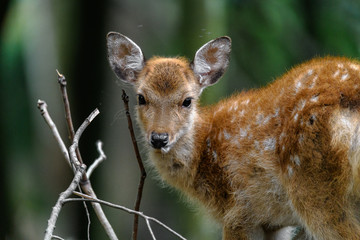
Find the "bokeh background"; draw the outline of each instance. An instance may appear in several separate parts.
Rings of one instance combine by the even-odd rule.
[[[2,0],[0,4],[0,187],[0,239],[39,239],[43,237],[51,210],[59,195],[68,185],[72,178],[72,173],[66,164],[56,143],[36,106],[37,100],[42,99],[47,102],[49,111],[60,131],[65,142],[69,144],[65,123],[63,106],[55,69],[66,75],[75,127],[79,126],[93,109],[98,108],[101,113],[87,129],[81,138],[80,147],[83,158],[88,165],[97,157],[95,142],[100,138],[104,143],[104,149],[108,158],[95,172],[91,180],[99,198],[129,207],[133,206],[136,195],[139,174],[128,131],[121,95],[121,88],[127,89],[132,104],[136,101],[130,87],[117,84],[107,62],[105,36],[110,31],[120,32],[128,36],[140,46],[147,57],[154,55],[181,55],[191,59],[198,48],[211,39],[224,35],[230,36],[234,40],[230,68],[221,81],[203,93],[202,104],[212,103],[234,92],[265,85],[295,65],[316,56],[336,55],[360,58],[360,0],[305,0],[301,1],[281,0],[114,0],[91,1],[87,0]],[[158,218],[188,239],[221,239],[221,229],[194,206],[187,203],[186,199],[154,177],[154,171],[148,168],[149,176],[146,181],[141,210],[148,215]],[[83,206],[77,202],[65,205],[59,217],[55,233],[66,239],[86,239],[87,221]],[[130,239],[133,217],[120,211],[103,207],[120,239]],[[91,239],[107,239],[91,209]],[[174,236],[153,224],[157,239],[176,239]],[[139,239],[151,239],[144,223],[141,219]],[[142,149],[143,158],[147,157]]]

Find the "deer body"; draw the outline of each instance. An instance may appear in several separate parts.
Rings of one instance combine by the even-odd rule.
[[[138,98],[137,114],[139,123],[149,148],[150,159],[164,180],[204,206],[223,226],[223,239],[269,239],[274,236],[274,230],[286,226],[301,226],[305,232],[297,239],[360,239],[360,111],[360,63],[344,58],[319,58],[298,66],[266,87],[237,94],[212,106],[200,107],[197,102],[202,90],[219,79],[228,65],[230,49],[230,39],[226,37],[215,39],[198,50],[192,63],[182,58],[155,58],[145,61],[140,48],[128,38],[120,34],[110,33],[108,37],[108,51],[110,64],[119,78],[134,85]],[[278,239],[292,239],[284,235]]]

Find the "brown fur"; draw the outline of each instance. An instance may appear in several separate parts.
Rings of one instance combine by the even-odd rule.
[[[359,181],[360,155],[359,125],[360,115],[360,64],[356,60],[329,57],[315,59],[296,67],[266,87],[237,94],[212,106],[199,107],[197,102],[203,87],[196,72],[186,60],[181,58],[153,58],[146,63],[134,85],[136,93],[144,95],[147,101],[146,105],[137,106],[139,123],[148,142],[152,132],[169,133],[169,142],[175,144],[168,150],[149,148],[150,158],[162,178],[170,184],[199,202],[224,226],[223,239],[269,239],[275,230],[285,226],[301,226],[304,230],[298,239],[360,239],[359,205],[360,201]],[[214,47],[201,55],[212,64],[217,61],[218,49]],[[185,108],[181,105],[186,97],[193,97],[191,108]],[[218,72],[225,68],[219,67]]]

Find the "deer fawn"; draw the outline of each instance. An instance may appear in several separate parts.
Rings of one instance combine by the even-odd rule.
[[[360,239],[360,63],[354,60],[329,57],[315,59],[296,67],[266,87],[237,94],[212,106],[200,107],[198,103],[199,97],[204,88],[216,83],[228,67],[231,44],[230,37],[220,37],[205,44],[196,53],[193,61],[189,62],[183,58],[170,58],[154,57],[146,61],[141,50],[132,40],[118,33],[110,32],[107,37],[108,57],[111,67],[119,79],[133,85],[137,94],[137,115],[139,124],[148,145],[150,158],[161,177],[167,182],[204,206],[223,227],[223,240],[246,239],[271,239],[276,230],[286,226],[299,226],[302,230],[301,239],[319,239],[323,240],[340,239]],[[282,239],[286,237],[277,235]]]

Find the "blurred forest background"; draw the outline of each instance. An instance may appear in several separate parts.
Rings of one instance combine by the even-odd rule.
[[[132,208],[136,195],[139,173],[128,130],[121,95],[121,88],[126,88],[133,105],[135,99],[129,86],[118,86],[107,62],[105,36],[110,31],[120,32],[128,36],[140,46],[147,57],[154,55],[182,55],[191,59],[198,48],[211,39],[224,35],[230,36],[234,42],[230,67],[221,82],[205,91],[202,100],[204,104],[212,103],[237,91],[265,85],[294,65],[316,56],[336,55],[360,58],[360,0],[305,0],[301,1],[281,0],[114,0],[91,1],[87,0],[2,0],[0,4],[0,100],[1,104],[0,123],[0,205],[0,239],[39,239],[43,238],[50,212],[60,192],[64,191],[72,179],[72,175],[54,139],[36,107],[37,100],[42,99],[47,102],[49,111],[60,131],[64,140],[68,140],[61,95],[57,81],[55,69],[59,69],[67,78],[74,123],[77,128],[93,109],[99,108],[100,114],[83,134],[80,143],[82,155],[88,166],[98,155],[94,143],[100,138],[104,143],[104,149],[108,158],[95,172],[91,179],[95,190],[99,198]],[[153,170],[147,169],[150,176],[146,180],[141,211],[162,221],[189,239],[221,239],[221,229],[178,194],[156,179]],[[55,233],[67,239],[86,239],[87,221],[82,203],[66,204],[60,215]],[[130,239],[133,217],[120,211],[103,207],[120,239]],[[91,239],[106,239],[105,233],[91,210]],[[174,236],[153,224],[158,239],[176,239]],[[151,239],[144,222],[140,219],[140,239]]]

